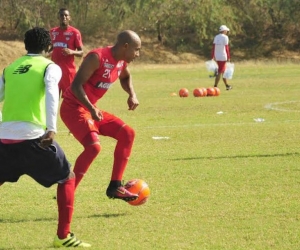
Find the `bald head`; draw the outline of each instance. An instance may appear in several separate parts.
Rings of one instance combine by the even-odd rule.
[[[139,57],[139,55],[141,47],[141,40],[137,33],[131,30],[124,30],[118,34],[116,43],[114,47],[113,48],[113,56],[118,60],[123,60],[129,63],[129,62],[133,61],[136,57]]]
[[[129,30],[125,30],[121,32],[120,32],[117,37],[117,42],[119,45],[123,45],[127,43],[128,44],[137,43],[141,43],[141,40],[139,36],[133,31]]]

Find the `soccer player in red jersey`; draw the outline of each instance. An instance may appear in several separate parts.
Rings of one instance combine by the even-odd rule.
[[[63,121],[75,138],[83,145],[84,149],[75,162],[74,170],[76,177],[75,187],[77,187],[89,167],[100,151],[101,147],[98,135],[113,137],[117,141],[114,153],[114,158],[111,179],[105,194],[110,198],[115,198],[127,201],[138,199],[138,195],[130,193],[122,184],[122,180],[123,174],[128,162],[135,136],[135,131],[116,116],[97,107],[96,103],[107,91],[118,78],[122,87],[128,94],[127,104],[129,110],[135,110],[139,103],[133,87],[131,75],[127,66],[131,62],[140,55],[141,43],[140,37],[134,32],[130,30],[125,30],[118,34],[116,43],[114,45],[95,49],[89,52],[84,59],[70,87],[66,91],[60,109],[60,114]]]
[[[60,26],[50,29],[50,33],[52,41],[51,56],[51,60],[58,64],[62,70],[63,74],[61,79],[59,83],[60,92],[63,94],[66,89],[70,85],[74,78],[76,73],[75,57],[83,57],[83,45],[80,31],[73,26],[69,25],[71,18],[70,14],[68,10],[63,8],[58,11],[58,18],[60,22]]]

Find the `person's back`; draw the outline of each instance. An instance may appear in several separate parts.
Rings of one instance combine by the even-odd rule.
[[[14,128],[14,121],[19,121],[28,122],[36,124],[37,130],[40,125],[41,133],[43,133],[44,126],[46,123],[45,111],[45,90],[44,75],[46,67],[53,62],[40,55],[31,56],[29,55],[25,55],[15,61],[4,70],[5,88],[5,98],[6,100],[3,106],[3,126],[10,128],[6,131],[5,129],[0,129],[0,138],[16,136],[16,132],[15,131],[10,135]],[[22,92],[22,95],[18,94]],[[22,108],[26,106],[26,109]]]
[[[222,33],[221,33],[217,35],[216,35],[214,39],[213,43],[215,46],[215,53],[214,51],[216,61],[227,61],[227,58],[226,45],[228,45],[229,41],[228,36]]]
[[[56,235],[53,242],[54,247],[88,247],[91,245],[78,240],[70,230],[73,212],[74,196],[75,174],[71,169],[71,165],[66,158],[64,152],[54,138],[57,131],[56,125],[57,119],[57,113],[59,102],[59,95],[58,84],[62,73],[60,67],[44,57],[43,52],[48,52],[51,44],[51,40],[49,32],[45,29],[36,27],[26,32],[24,41],[26,49],[28,53],[16,60],[4,69],[4,73],[0,80],[0,102],[4,101],[2,112],[3,116],[0,125],[0,186],[6,182],[17,182],[22,175],[28,175],[42,186],[47,187],[57,184],[58,223]]]
[[[218,87],[218,84],[222,76],[222,79],[226,87],[226,90],[231,90],[232,86],[227,84],[227,79],[223,77],[223,75],[226,69],[226,62],[231,60],[230,59],[229,40],[227,33],[229,32],[229,28],[225,25],[221,25],[219,29],[219,34],[218,34],[214,37],[212,50],[212,54],[211,56],[212,60],[216,60],[218,67],[218,69],[215,75],[215,82],[214,87]]]

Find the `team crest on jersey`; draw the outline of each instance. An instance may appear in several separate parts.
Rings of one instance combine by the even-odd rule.
[[[59,35],[59,32],[55,31],[54,31],[50,34],[52,34],[53,40],[55,40],[57,35]]]
[[[124,63],[124,61],[119,61],[117,65],[118,69],[120,67],[123,67]]]

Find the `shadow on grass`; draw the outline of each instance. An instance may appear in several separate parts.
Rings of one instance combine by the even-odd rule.
[[[217,157],[212,156],[196,157],[181,158],[171,159],[174,161],[183,160],[187,160],[204,159],[227,159],[244,158],[258,158],[275,157],[281,157],[294,156],[298,156],[300,153],[296,152],[294,152],[292,153],[271,154],[264,154],[248,155],[244,155],[226,156],[215,156]]]
[[[109,214],[105,213],[107,214],[96,214],[86,217],[89,218],[102,218],[100,217],[105,218],[115,218],[128,215],[127,213],[121,213]]]
[[[0,223],[6,223],[8,224],[15,223],[34,222],[40,222],[53,221],[57,221],[57,218],[38,218],[36,219],[22,219],[18,220],[0,219]],[[85,217],[80,217],[76,216],[76,218],[111,218],[115,218],[128,215],[127,213],[120,213],[110,214],[104,213],[106,214],[96,214]],[[2,250],[1,247],[0,250]]]

